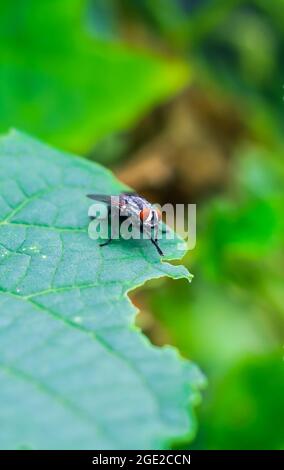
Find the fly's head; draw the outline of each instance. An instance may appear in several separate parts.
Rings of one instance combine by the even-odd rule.
[[[156,235],[157,232],[158,234],[159,224],[161,220],[161,212],[154,207],[152,206],[147,206],[142,209],[139,214],[140,222],[144,229],[149,232],[153,231]]]

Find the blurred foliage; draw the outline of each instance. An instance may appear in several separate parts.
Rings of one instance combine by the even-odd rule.
[[[0,131],[5,131],[10,127],[17,127],[73,151],[89,152],[98,138],[114,130],[121,130],[152,105],[179,89],[188,77],[188,69],[182,61],[167,61],[149,52],[135,51],[125,46],[107,43],[95,38],[84,23],[84,17],[87,13],[87,2],[79,0],[65,0],[58,2],[51,0],[20,0],[16,5],[8,0],[3,0],[0,9]]]
[[[220,0],[216,2],[208,0],[140,0],[136,2],[129,0],[92,0],[93,16],[96,20],[95,25],[99,23],[104,25],[103,31],[97,27],[97,34],[103,37],[122,37],[140,44],[148,41],[158,47],[173,51],[190,59],[197,81],[212,90],[221,89],[223,93],[230,93],[239,105],[245,108],[250,126],[263,139],[280,138],[280,128],[283,132],[283,122],[281,122],[283,87],[283,63],[282,58],[284,46],[284,10],[282,1],[274,0]]]
[[[200,364],[208,377],[208,389],[200,413],[200,425],[195,447],[203,448],[284,448],[284,373],[283,357],[284,315],[284,228],[283,100],[284,0],[138,0],[40,1],[19,1],[17,7],[7,0],[1,3],[0,127],[18,126],[65,148],[82,151],[105,163],[121,163],[120,176],[133,172],[133,156],[138,158],[134,180],[136,189],[150,191],[149,196],[170,202],[198,202],[198,222],[197,247],[187,255],[186,262],[195,276],[191,285],[165,281],[136,294],[137,303],[142,309],[141,323],[153,341],[159,344],[170,340],[185,355]],[[168,104],[168,97],[178,93],[187,80],[189,62],[194,86],[186,94],[175,98]],[[151,114],[145,113],[163,101],[164,105]]]
[[[212,402],[207,409],[205,418],[207,433],[206,439],[209,447],[225,449],[283,449],[284,442],[283,435],[284,407],[279,406],[283,399],[284,388],[283,369],[283,364],[279,359],[279,355],[267,355],[247,358],[230,370],[216,388]]]

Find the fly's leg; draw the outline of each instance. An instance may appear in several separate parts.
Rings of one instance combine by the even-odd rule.
[[[100,243],[100,247],[108,245],[112,240],[111,236],[109,239],[102,243]]]
[[[108,245],[112,240],[112,236],[110,235],[108,239],[104,242],[100,243],[99,246],[102,247]],[[110,228],[111,226],[111,210],[109,206],[108,208],[108,222]]]
[[[152,238],[150,239],[152,243],[156,248],[158,252],[161,256],[164,256],[164,254],[158,244],[157,239],[154,239]]]

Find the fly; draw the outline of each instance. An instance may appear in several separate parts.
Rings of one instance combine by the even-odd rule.
[[[113,197],[108,195],[96,194],[88,194],[87,197],[96,201],[101,202],[106,204],[108,213],[108,217],[110,219],[112,207],[118,210],[119,222],[120,224],[130,216],[136,222],[141,233],[148,233],[150,240],[157,250],[160,255],[164,255],[158,243],[158,235],[159,225],[161,221],[161,212],[143,197],[135,193],[123,192],[119,196]],[[100,244],[100,246],[104,246],[110,243],[112,239],[110,235],[109,237],[105,242]],[[162,229],[162,233],[166,233],[166,230]],[[94,217],[90,218],[94,220]]]

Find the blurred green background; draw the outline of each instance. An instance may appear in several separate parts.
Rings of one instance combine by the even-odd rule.
[[[208,386],[198,413],[198,433],[193,444],[181,443],[177,446],[205,449],[284,449],[284,274],[284,221],[283,104],[284,0],[154,0],[19,0],[15,2],[2,0],[0,7],[0,132],[15,126],[62,148],[80,153],[109,167],[125,182],[155,202],[197,203],[197,247],[184,258],[194,277],[191,287],[184,281],[158,280],[131,294],[141,310],[137,322],[155,344],[175,344],[184,356],[197,362],[208,377]]]

